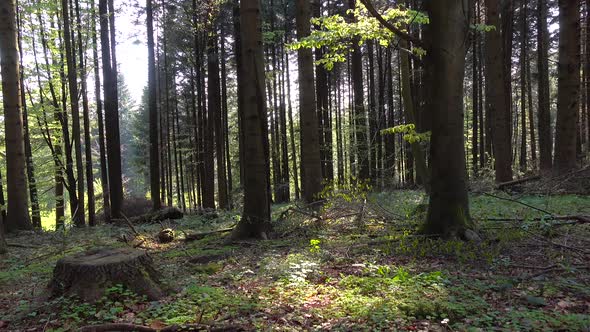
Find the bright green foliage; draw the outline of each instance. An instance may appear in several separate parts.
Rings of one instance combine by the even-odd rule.
[[[431,133],[430,131],[425,132],[421,133],[417,132],[414,124],[403,124],[405,125],[400,125],[382,130],[381,133],[382,135],[389,134],[396,134],[398,133],[403,134],[403,139],[410,143],[415,143],[426,142],[430,141]]]
[[[315,48],[326,47],[327,51],[322,59],[317,60],[317,63],[322,65],[329,70],[333,69],[334,64],[338,62],[344,62],[351,45],[353,38],[358,37],[360,45],[369,40],[376,40],[381,46],[386,47],[394,40],[395,36],[391,31],[387,29],[367,12],[366,8],[360,2],[354,11],[349,10],[347,14],[352,14],[358,19],[354,24],[341,15],[336,15],[312,19],[312,23],[316,28],[312,31],[311,35],[298,41],[288,45],[291,49],[296,50],[300,48]],[[408,24],[428,24],[429,20],[425,13],[404,8],[402,5],[398,7],[388,9],[382,16],[401,30],[404,30],[404,26]],[[420,57],[424,54],[424,50],[417,48],[410,50]]]

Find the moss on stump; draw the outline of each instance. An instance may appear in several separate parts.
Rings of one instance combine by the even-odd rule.
[[[140,295],[145,295],[151,300],[157,300],[165,295],[160,284],[160,275],[153,266],[152,260],[145,251],[129,248],[99,248],[65,257],[58,261],[53,272],[53,277],[49,285],[52,296],[67,296],[74,295],[87,302],[95,302],[103,296],[105,289],[120,284]]]

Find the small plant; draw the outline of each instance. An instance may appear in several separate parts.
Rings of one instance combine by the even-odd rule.
[[[312,239],[311,238],[309,247],[310,245],[309,251],[312,253],[319,253],[321,249],[320,246],[321,240],[317,239]]]

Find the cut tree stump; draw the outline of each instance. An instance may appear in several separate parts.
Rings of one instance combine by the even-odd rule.
[[[140,295],[144,295],[151,300],[157,300],[164,296],[160,283],[160,275],[153,266],[152,260],[145,251],[129,248],[98,248],[62,258],[57,263],[53,273],[53,277],[49,285],[52,296],[66,296],[75,295],[84,301],[91,303],[95,302],[103,296],[106,289],[115,285],[120,284]]]

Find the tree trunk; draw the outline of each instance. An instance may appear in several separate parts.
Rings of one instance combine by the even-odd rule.
[[[302,190],[304,200],[308,203],[312,203],[318,199],[318,195],[322,190],[322,178],[319,141],[318,124],[314,91],[315,91],[312,50],[308,48],[300,48],[298,51],[298,57],[300,121],[301,166]],[[300,40],[310,35],[310,5],[309,0],[297,0],[296,13],[297,38]]]
[[[14,0],[9,0],[0,2],[0,71],[2,75],[2,83],[4,114],[7,168],[7,193],[8,198],[6,227],[7,231],[22,230],[28,230],[32,228],[28,212],[28,205],[26,177],[26,163],[24,149],[24,137],[22,115],[22,108],[20,95],[19,70],[16,19],[16,5]]]
[[[70,27],[70,13],[68,0],[62,0],[62,15],[64,31],[64,37],[67,67],[67,73],[72,119],[72,137],[74,144],[74,149],[76,160],[76,185],[78,202],[76,207],[72,207],[72,217],[74,224],[78,227],[82,227],[85,225],[84,206],[84,171],[82,155],[79,108],[79,95],[77,75],[77,67],[74,50],[73,39],[73,33]]]
[[[146,8],[147,18],[146,23],[147,27],[148,49],[148,88],[149,94],[148,98],[149,118],[149,136],[150,148],[149,152],[150,158],[150,189],[152,204],[153,211],[161,210],[159,170],[159,163],[158,122],[158,113],[156,96],[157,92],[156,87],[156,70],[154,48],[153,8],[152,0],[146,0]]]
[[[499,0],[485,0],[486,10],[486,24],[496,27],[495,29],[485,33],[485,39],[486,49],[485,54],[486,88],[486,105],[489,111],[492,130],[491,137],[495,162],[496,182],[504,182],[512,180],[512,170],[511,166],[512,160],[510,130],[510,109],[507,104],[506,99],[507,90],[505,82],[504,57],[504,50],[499,13]]]
[[[551,128],[550,101],[550,95],[549,72],[548,66],[549,58],[548,52],[549,44],[549,36],[547,19],[548,13],[547,0],[538,0],[537,27],[538,60],[537,62],[539,75],[538,98],[538,130],[539,140],[540,168],[541,172],[546,173],[552,169],[552,158],[553,142]]]
[[[80,64],[81,90],[82,97],[83,111],[84,144],[85,160],[86,183],[86,187],[88,199],[88,222],[89,226],[96,226],[95,210],[94,187],[94,181],[92,157],[89,109],[86,74],[85,51],[83,47],[82,36],[82,29],[80,9],[79,0],[75,0],[76,22],[78,29],[77,33],[78,47],[78,53]]]
[[[361,181],[370,179],[367,135],[367,118],[364,103],[364,87],[362,71],[362,56],[358,36],[352,40],[351,70],[352,82],[354,94],[353,100],[354,106],[354,128],[356,139],[357,163],[358,177]],[[355,7],[355,0],[348,0],[348,6],[352,11]],[[351,15],[353,20],[357,19]]]
[[[519,162],[520,169],[523,173],[527,170],[527,92],[527,78],[526,74],[527,60],[527,28],[528,30],[527,21],[527,5],[525,1],[521,1],[521,12],[520,14],[522,23],[521,30],[520,71],[520,89],[521,131],[521,136]],[[528,98],[531,98],[530,94]]]
[[[243,80],[238,82],[243,92],[244,100],[242,112],[244,135],[243,148],[247,157],[244,161],[244,206],[241,220],[235,228],[231,236],[232,239],[255,238],[266,239],[271,228],[270,219],[270,208],[268,148],[265,137],[267,133],[267,122],[265,104],[264,81],[265,83],[262,45],[262,25],[260,17],[260,5],[259,0],[240,0],[241,40],[243,65],[242,76]]]
[[[119,132],[117,74],[116,70],[111,59],[111,52],[114,60],[115,55],[112,51],[115,49],[116,41],[114,38],[114,12],[108,13],[107,8],[107,0],[99,0],[100,30],[102,58],[104,85],[105,130],[106,136],[106,146],[108,167],[109,189],[111,213],[109,214],[114,218],[120,218],[123,196],[123,190],[121,172],[121,148]],[[110,28],[110,37],[109,34],[109,21],[111,21]]]
[[[106,156],[105,138],[103,112],[103,102],[101,96],[101,85],[99,71],[100,71],[99,64],[98,55],[96,15],[92,15],[92,39],[94,72],[95,82],[95,93],[97,113],[98,131],[99,155],[100,161],[101,183],[103,202],[103,214],[105,223],[110,223],[111,216],[109,188],[108,183],[108,176]],[[91,7],[94,8],[94,0],[91,0]]]
[[[576,0],[559,0],[559,22],[560,26],[559,39],[558,87],[558,104],[556,128],[554,170],[558,174],[563,174],[577,168],[576,144],[577,130],[577,119],[580,89],[580,3]]]
[[[445,237],[463,237],[470,221],[463,128],[463,85],[465,62],[465,51],[468,28],[468,14],[469,1],[450,0],[429,2],[427,6],[432,32],[432,39],[428,49],[429,60],[434,70],[431,76],[430,83],[432,126],[431,153],[431,191],[425,232],[432,234],[439,234]]]

